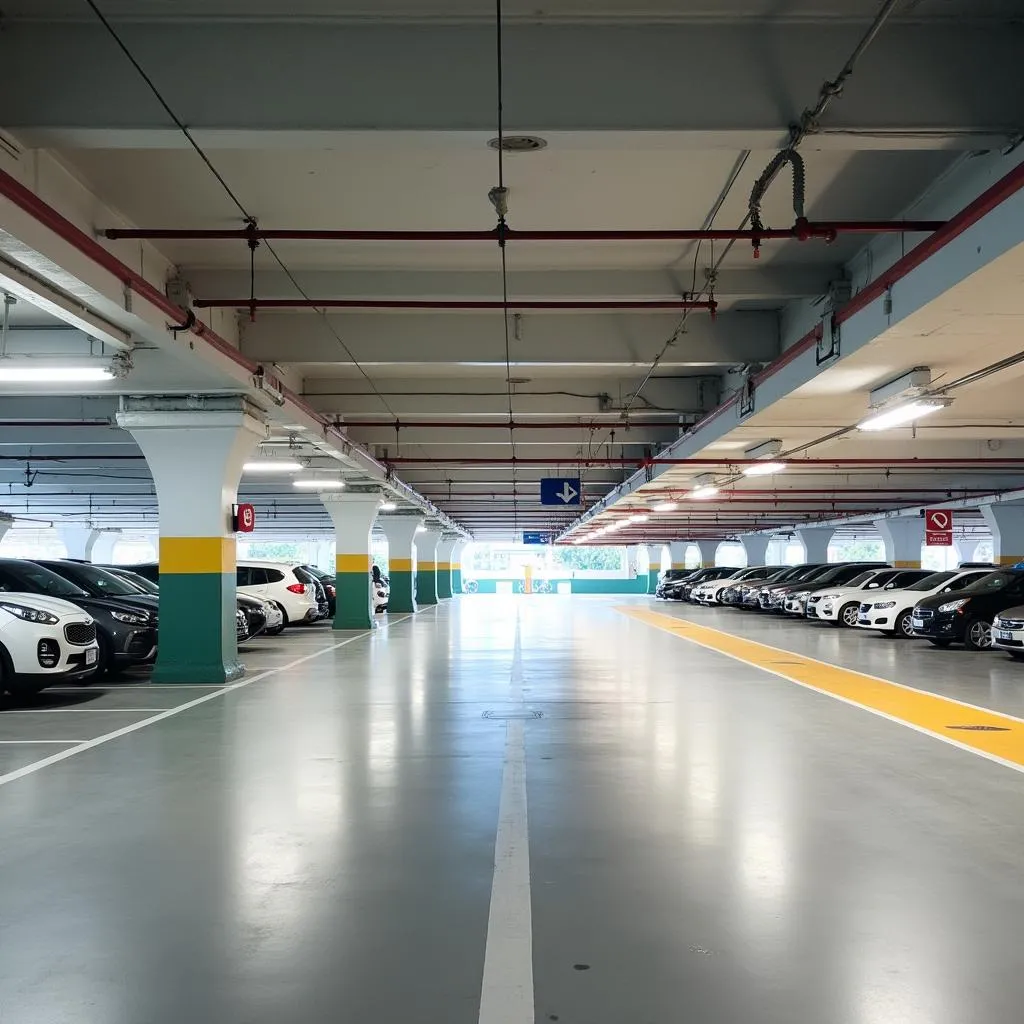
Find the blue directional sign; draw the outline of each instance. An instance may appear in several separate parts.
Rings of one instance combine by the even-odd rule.
[[[550,543],[550,534],[542,532],[523,531],[523,544],[528,545],[538,545]]]
[[[579,506],[582,502],[582,488],[580,478],[541,478],[540,483],[540,499],[542,505],[567,506]]]

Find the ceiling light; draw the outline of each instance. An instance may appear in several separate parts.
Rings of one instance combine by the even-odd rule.
[[[115,375],[109,365],[88,365],[76,366],[48,364],[40,359],[37,365],[32,362],[5,362],[0,367],[0,383],[80,383],[104,381],[113,379]]]
[[[923,398],[897,405],[887,409],[876,410],[856,426],[863,431],[882,431],[906,425],[950,405],[953,400],[946,398]]]
[[[386,501],[381,503],[379,507],[379,511],[386,512],[391,512],[397,510],[397,503]]]
[[[713,484],[699,485],[689,492],[689,497],[695,499],[704,499],[709,498],[719,493],[719,488]]]
[[[762,476],[784,471],[787,467],[787,463],[766,461],[747,466],[743,468],[743,474],[747,476]]]
[[[653,506],[652,511],[656,513],[665,513],[673,511],[677,509],[677,502],[664,502]]]
[[[631,515],[627,520],[628,523],[642,523],[648,521],[649,517],[643,514]]]
[[[292,460],[276,460],[267,458],[243,464],[243,472],[254,473],[287,473],[300,471],[303,467],[300,463]]]
[[[299,489],[324,491],[345,489],[345,481],[335,478],[317,479],[315,478],[301,478],[293,480],[293,487]]]
[[[870,391],[869,396],[869,404],[873,407],[878,407],[892,403],[898,400],[911,400],[920,397],[924,389],[931,384],[931,373],[929,367],[917,367],[893,380]]]

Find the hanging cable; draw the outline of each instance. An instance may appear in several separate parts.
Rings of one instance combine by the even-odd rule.
[[[225,193],[240,213],[250,234],[249,240],[252,302],[255,298],[255,248],[259,243],[254,234],[257,222],[255,217],[250,213],[183,122],[177,115],[94,0],[84,0],[115,43],[145,83],[157,101],[220,185]],[[398,417],[365,369],[355,357],[331,322],[325,311],[318,308],[317,313],[353,365],[363,377],[389,414]],[[309,301],[309,296],[269,241],[263,240],[267,250],[301,297]],[[254,311],[254,305],[250,304],[250,316]]]

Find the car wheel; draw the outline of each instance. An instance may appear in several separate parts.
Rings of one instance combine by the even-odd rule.
[[[904,638],[914,638],[912,623],[911,625],[912,614],[911,610],[906,610],[897,618],[894,632],[896,636]]]
[[[93,678],[98,679],[115,673],[114,658],[112,649],[110,643],[103,634],[98,632],[97,635],[98,651],[97,668]]]
[[[968,623],[965,633],[965,646],[972,650],[986,650],[992,648],[992,623],[981,619],[975,619]]]
[[[850,602],[842,607],[839,613],[838,619],[844,627],[856,628],[859,612],[859,604],[856,602]]]
[[[929,638],[929,642],[934,646],[941,648],[945,648],[949,647],[952,641],[950,639],[940,638],[939,639],[933,638]]]

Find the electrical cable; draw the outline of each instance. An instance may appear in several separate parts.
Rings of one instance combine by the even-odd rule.
[[[184,136],[242,216],[248,227],[255,226],[257,222],[196,140],[185,124],[175,113],[158,88],[98,6],[95,0],[84,0],[115,43],[142,79],[168,116]],[[397,416],[362,365],[354,356],[338,332],[334,328],[324,310],[318,308],[317,313],[351,362],[365,379],[386,410],[393,416]],[[300,285],[294,275],[270,243],[264,240],[267,250],[303,299],[310,302],[310,297]],[[254,260],[254,246],[250,248]],[[255,271],[252,263],[253,284]]]

